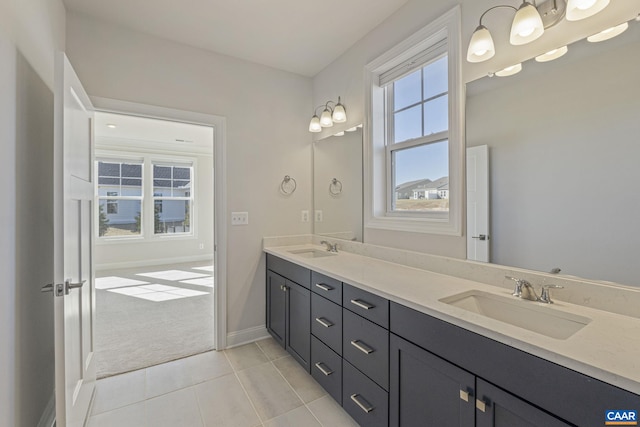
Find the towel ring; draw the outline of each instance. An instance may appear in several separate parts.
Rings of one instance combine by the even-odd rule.
[[[337,178],[333,178],[329,186],[329,193],[335,196],[338,195],[342,193],[342,189],[343,187],[341,182]]]
[[[297,185],[296,180],[288,175],[285,175],[285,176],[280,186],[282,193],[286,195],[289,195],[295,192]]]

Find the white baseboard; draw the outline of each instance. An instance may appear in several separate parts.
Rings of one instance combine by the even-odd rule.
[[[227,334],[227,348],[235,347],[262,339],[267,338],[270,336],[265,326],[261,324],[261,326],[246,329],[239,331],[231,332]]]
[[[55,424],[55,393],[53,393],[38,423],[37,427],[53,427]]]
[[[131,268],[153,266],[172,264],[192,262],[207,261],[213,262],[214,256],[213,254],[204,254],[204,255],[181,257],[176,257],[161,259],[150,259],[139,261],[95,264],[95,271],[101,271],[114,269]]]

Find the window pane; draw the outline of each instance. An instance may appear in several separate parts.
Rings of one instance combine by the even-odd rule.
[[[427,135],[447,130],[448,128],[448,94],[434,99],[424,104],[424,134]]]
[[[403,108],[421,101],[421,71],[417,69],[417,71],[395,82],[394,83],[394,111],[396,111]]]
[[[115,163],[99,162],[98,169],[98,176],[109,176],[120,177],[120,163]]]
[[[176,200],[164,199],[155,201],[154,220],[154,234],[161,234],[190,233],[190,222],[191,202],[187,200]]]
[[[395,186],[393,211],[427,211],[431,212],[442,211],[447,212],[449,208],[449,195],[448,140],[443,140],[435,143],[423,145],[402,150],[396,150],[392,152],[393,160],[393,173]]]
[[[190,168],[178,167],[174,167],[173,176],[174,179],[190,180],[191,176],[191,172]]]
[[[124,163],[126,164],[122,164],[122,176],[124,177],[141,178],[142,176],[142,165],[138,164],[128,164]]]
[[[422,106],[420,105],[400,112],[394,115],[394,142],[400,142],[415,138],[422,136]]]
[[[171,196],[172,194],[171,190],[172,182],[173,181],[169,180],[154,179],[154,190],[153,188],[154,195],[161,196]]]
[[[111,178],[99,177],[98,180],[98,184],[101,185],[112,185],[119,186],[120,184],[120,179],[118,178]]]
[[[107,200],[101,199],[99,202],[99,236],[110,237],[136,236],[141,234],[141,200]]]
[[[443,93],[448,92],[448,58],[446,56],[430,64],[423,68],[424,72],[424,92],[423,99],[428,99],[432,97]]]

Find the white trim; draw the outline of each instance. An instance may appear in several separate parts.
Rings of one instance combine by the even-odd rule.
[[[364,76],[365,92],[365,125],[363,129],[364,145],[364,224],[367,228],[461,236],[463,228],[462,222],[464,205],[463,195],[465,171],[464,134],[464,94],[461,77],[461,46],[460,25],[461,15],[460,6],[457,6],[365,66]],[[457,124],[449,128],[449,183],[452,195],[449,214],[446,219],[402,217],[387,215],[386,196],[387,182],[387,168],[384,142],[385,131],[383,120],[372,120],[372,117],[383,117],[385,107],[382,95],[383,88],[379,87],[379,75],[401,62],[408,60],[441,39],[444,33],[448,41],[449,73],[450,78],[449,91],[449,103],[451,123]]]
[[[227,348],[236,347],[270,337],[270,336],[264,324],[260,326],[249,328],[240,331],[230,332],[227,336]]]
[[[154,259],[146,259],[142,261],[121,262],[97,264],[94,267],[96,271],[103,271],[107,270],[128,268],[149,267],[153,266],[192,262],[209,261],[213,261],[214,254],[209,254],[193,256],[177,257]]]
[[[37,425],[37,427],[53,427],[55,424],[55,390],[51,396],[49,401],[43,412]]]
[[[214,295],[214,303],[215,333],[216,349],[221,350],[226,348],[227,340],[227,231],[226,227],[227,195],[226,150],[226,118],[219,116],[123,101],[99,97],[91,97],[95,107],[100,111],[141,116],[159,119],[179,121],[200,125],[213,126],[214,131],[214,270],[216,291]]]

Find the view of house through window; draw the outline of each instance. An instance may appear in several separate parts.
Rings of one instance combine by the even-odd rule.
[[[421,212],[447,212],[449,208],[449,144],[448,140],[449,118],[448,85],[448,58],[446,54],[436,54],[419,69],[390,83],[386,88],[387,106],[387,161],[389,166],[392,195],[390,202],[389,211],[394,212],[412,211]]]
[[[154,163],[153,168],[154,221],[154,234],[187,233],[191,230],[192,180],[192,165],[177,166],[160,163]]]
[[[140,220],[142,211],[143,187],[143,166],[142,162],[105,161],[99,161],[97,166],[98,174],[97,184],[98,188],[99,214],[99,237],[136,236],[141,234]]]

